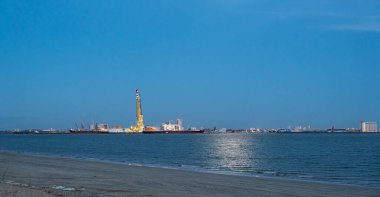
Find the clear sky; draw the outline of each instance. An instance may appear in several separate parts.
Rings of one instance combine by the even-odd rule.
[[[183,117],[185,126],[241,128],[274,128],[300,125],[316,127],[359,127],[359,120],[380,121],[380,1],[374,0],[267,0],[263,1],[247,0],[194,0],[190,1],[164,0],[87,0],[58,0],[54,1],[24,0],[0,0],[0,129],[31,128],[72,128],[76,122],[86,123],[93,121],[115,125],[129,126],[135,123],[135,87],[139,88],[142,95],[142,106],[146,125],[158,125],[162,122]]]

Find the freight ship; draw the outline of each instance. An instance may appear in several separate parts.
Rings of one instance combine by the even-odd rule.
[[[109,132],[94,130],[77,130],[71,129],[67,131],[71,134],[105,134],[109,133]]]
[[[94,123],[91,125],[89,125],[89,128],[85,128],[85,127],[83,124],[83,122],[79,128],[77,123],[75,123],[75,124],[77,128],[75,129],[71,129],[70,128],[69,133],[74,134],[101,134],[108,133],[109,130],[108,125],[109,124],[102,124]]]
[[[161,130],[153,131],[145,130],[141,133],[146,134],[200,134],[204,133],[204,130],[183,130],[179,131]]]
[[[159,127],[149,126],[145,127],[142,133],[145,134],[195,134],[204,133],[204,130],[199,130],[195,128],[184,129],[182,121],[183,120],[179,118],[176,123],[168,122],[162,124],[160,128]]]

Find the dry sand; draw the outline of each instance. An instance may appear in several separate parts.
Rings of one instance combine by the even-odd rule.
[[[380,189],[341,185],[328,184],[289,180],[225,175],[156,168],[135,166],[64,158],[40,157],[9,153],[0,153],[0,196],[18,196],[22,197],[31,196],[145,196],[265,196],[348,196],[380,196]]]

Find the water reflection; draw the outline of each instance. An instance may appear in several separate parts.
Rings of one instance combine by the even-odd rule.
[[[341,134],[337,133],[325,134],[316,133],[314,134],[239,134],[217,135],[0,135],[0,150],[47,155],[114,161],[154,166],[175,167],[181,166],[191,170],[209,170],[262,176],[277,176],[301,179],[322,181],[380,187],[380,152],[375,150],[379,150],[380,138],[378,134]]]
[[[217,168],[225,170],[232,170],[236,172],[243,172],[248,171],[252,168],[255,163],[251,158],[255,151],[250,140],[244,135],[220,135],[212,140],[210,147],[210,152],[213,165],[217,166]]]

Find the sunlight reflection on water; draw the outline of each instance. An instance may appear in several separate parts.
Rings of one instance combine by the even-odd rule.
[[[193,170],[210,170],[216,172],[251,175],[255,176],[259,175],[322,181],[353,184],[380,187],[380,150],[380,135],[376,134],[320,134],[238,134],[216,135],[0,135],[0,150],[14,151],[26,153],[87,159],[91,158],[101,160],[153,166],[179,168]]]

